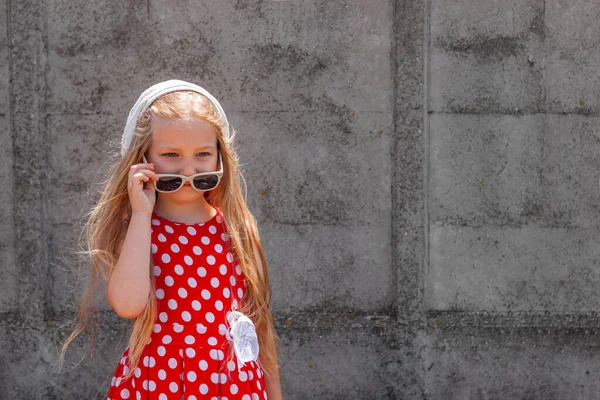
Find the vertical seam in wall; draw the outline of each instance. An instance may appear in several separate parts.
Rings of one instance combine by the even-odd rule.
[[[389,137],[391,144],[390,148],[391,176],[391,216],[390,221],[391,225],[390,230],[391,236],[390,240],[391,244],[391,283],[390,294],[391,298],[389,302],[391,309],[390,313],[393,318],[397,318],[399,314],[398,306],[399,292],[399,267],[397,264],[397,258],[398,247],[396,241],[398,237],[396,212],[397,210],[397,166],[398,164],[396,159],[398,142],[395,138],[397,131],[397,96],[398,78],[397,35],[397,4],[399,0],[392,0],[392,25],[391,36],[390,57],[392,84],[392,131]]]
[[[41,1],[44,12],[39,16],[43,19],[39,22],[42,28],[42,43],[43,47],[40,51],[40,82],[43,92],[40,96],[42,101],[38,104],[40,116],[40,135],[44,142],[44,158],[42,168],[49,169],[50,165],[50,147],[49,126],[47,109],[48,101],[48,83],[47,79],[48,61],[48,0]],[[41,207],[41,217],[40,226],[42,230],[42,237],[43,241],[42,248],[42,260],[45,262],[44,277],[45,286],[43,291],[44,303],[44,319],[50,319],[52,314],[53,304],[52,297],[53,277],[51,273],[50,262],[48,257],[50,245],[50,232],[48,220],[48,201],[49,197],[47,179],[47,173],[40,174],[40,188],[42,200]]]
[[[429,93],[430,71],[429,64],[430,34],[430,8],[431,0],[424,0],[424,34],[423,57],[423,134],[424,142],[423,173],[424,177],[423,198],[424,213],[423,218],[424,246],[423,266],[420,280],[421,288],[420,292],[422,296],[421,303],[425,310],[427,308],[424,302],[426,297],[425,290],[426,286],[425,281],[429,275],[430,271],[429,248],[429,195],[429,183],[430,177],[429,162],[430,140],[429,111]]]
[[[7,40],[7,52],[8,74],[8,124],[11,141],[11,150],[14,158],[15,150],[14,145],[15,141],[13,139],[14,131],[13,127],[14,123],[14,110],[12,105],[13,99],[13,82],[12,53],[13,49],[12,42],[11,12],[12,8],[11,0],[6,0],[6,18]],[[15,163],[13,162],[11,175],[12,183],[11,182],[12,200],[10,206],[12,210],[10,214],[12,218],[13,232],[16,232],[16,214],[13,209],[14,205],[15,183],[15,175],[14,171],[15,167]],[[15,296],[13,298],[13,303],[9,309],[13,310],[19,307],[20,301],[20,291],[16,290]],[[13,241],[13,247],[15,270],[18,271],[18,267],[20,264],[20,258]]]

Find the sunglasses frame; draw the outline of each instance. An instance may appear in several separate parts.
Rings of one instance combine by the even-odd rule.
[[[175,190],[169,191],[159,190],[156,185],[156,181],[153,181],[154,186],[157,191],[163,193],[173,193],[183,188],[186,182],[189,182],[191,187],[195,190],[201,192],[210,191],[215,189],[219,184],[221,180],[223,173],[223,166],[221,153],[222,152],[218,151],[219,155],[219,163],[220,167],[219,171],[213,172],[204,172],[198,173],[188,176],[177,174],[156,174],[158,178],[165,177],[178,178],[182,180],[180,186]],[[216,184],[213,188],[209,189],[199,189],[195,187],[193,180],[198,177],[199,177],[216,175],[218,179]],[[143,156],[144,163],[148,163],[144,153]]]

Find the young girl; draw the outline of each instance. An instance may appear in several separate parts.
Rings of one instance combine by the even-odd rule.
[[[61,362],[67,346],[86,326],[86,312],[97,273],[106,279],[106,300],[120,317],[134,319],[132,332],[108,389],[108,400],[134,399],[181,400],[213,399],[230,400],[282,399],[277,360],[277,348],[281,344],[274,327],[270,309],[271,292],[267,266],[255,219],[248,209],[240,187],[242,176],[226,116],[219,102],[201,86],[179,80],[170,80],[156,84],[144,91],[130,112],[122,140],[121,159],[114,165],[99,202],[93,209],[86,224],[87,239],[92,261],[92,276],[80,308],[80,323],[62,347]]]

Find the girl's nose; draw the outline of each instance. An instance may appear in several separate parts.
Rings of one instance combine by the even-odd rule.
[[[180,173],[181,174],[188,176],[190,176],[196,173],[197,172],[195,167],[192,161],[187,161],[189,162],[186,162],[183,168]]]

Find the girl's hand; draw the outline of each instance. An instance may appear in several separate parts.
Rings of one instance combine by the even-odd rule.
[[[153,163],[142,163],[131,166],[129,173],[128,186],[128,191],[132,209],[132,212],[145,212],[152,213],[156,199],[156,194],[153,183],[149,181],[157,181],[158,179],[155,172]]]

